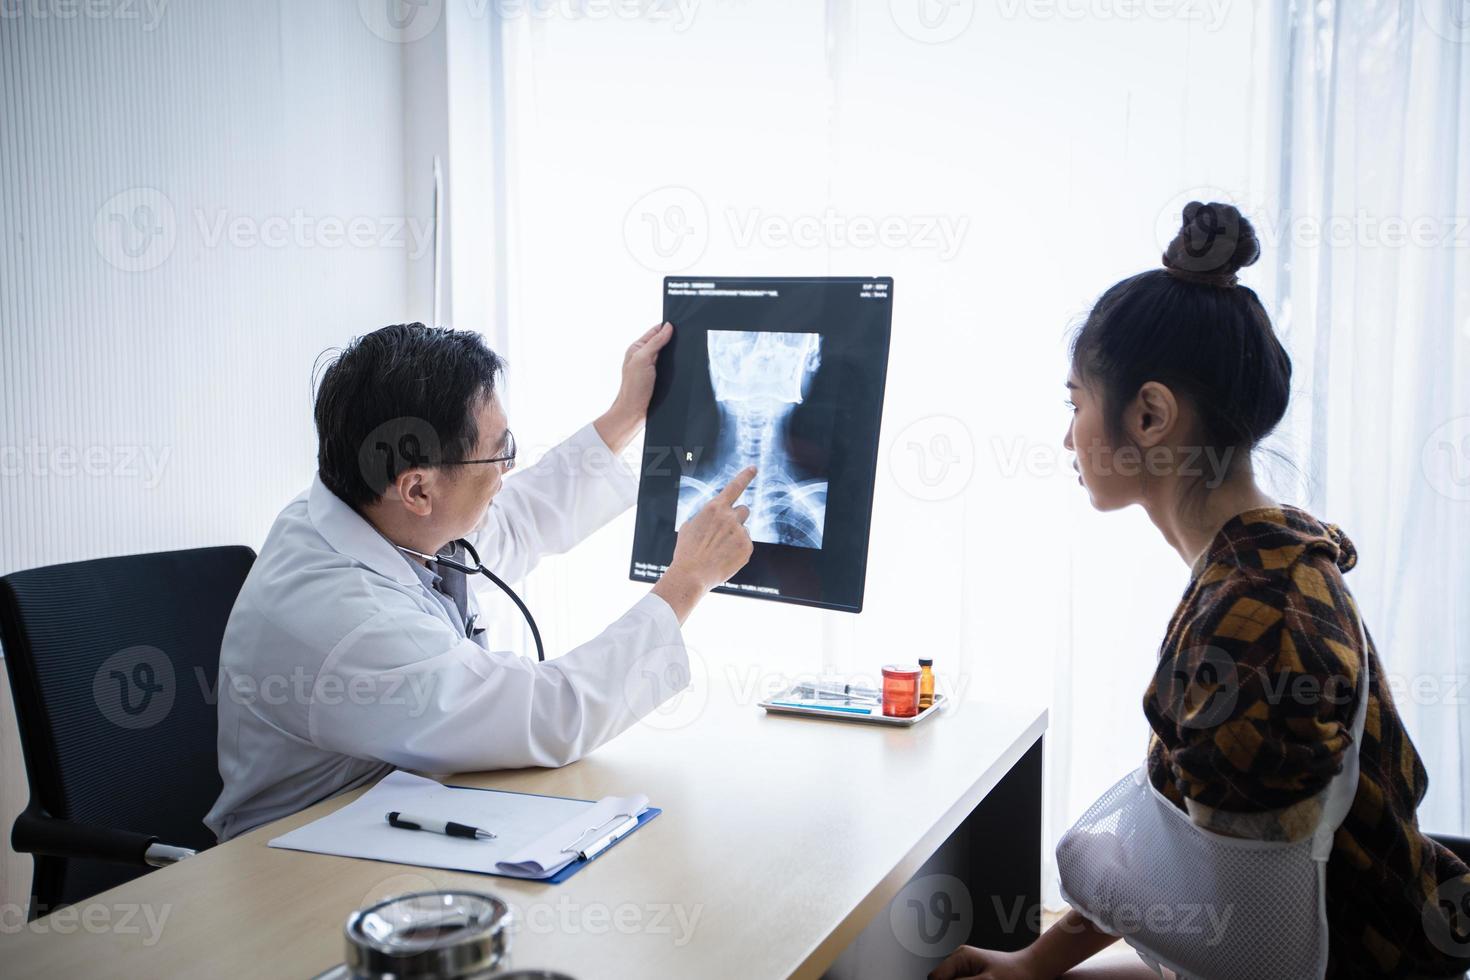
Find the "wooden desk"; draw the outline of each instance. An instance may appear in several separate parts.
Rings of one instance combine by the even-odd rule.
[[[708,684],[696,685],[672,711],[658,714],[566,769],[470,774],[451,780],[462,784],[585,798],[644,791],[663,814],[561,886],[271,849],[266,841],[344,804],[358,793],[346,794],[93,898],[67,919],[64,911],[23,926],[12,912],[0,925],[0,962],[7,977],[236,975],[308,978],[342,960],[342,925],[349,912],[374,899],[409,890],[444,887],[494,891],[512,903],[519,920],[512,947],[514,966],[556,968],[583,980],[624,977],[820,977],[869,924],[883,932],[889,904],[938,848],[962,831],[973,846],[969,882],[975,923],[969,939],[1014,947],[1026,943],[1033,906],[1019,924],[996,920],[1039,902],[1041,739],[1047,720],[1045,711],[978,703],[956,704],[915,729],[897,729],[765,715],[739,671],[710,664]]]

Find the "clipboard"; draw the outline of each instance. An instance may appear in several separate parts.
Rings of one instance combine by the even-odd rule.
[[[447,784],[402,771],[393,771],[348,805],[269,841],[271,847],[337,856],[559,884],[615,847],[663,811],[648,805],[646,796],[606,797],[598,801]],[[495,839],[472,839],[392,827],[384,820],[387,812],[395,810],[472,823],[496,834]],[[561,863],[572,848],[606,840],[610,830],[626,826],[629,816],[637,818],[632,826],[588,857],[576,857]],[[588,836],[606,825],[609,830]]]
[[[642,828],[645,824],[661,814],[663,809],[651,805],[637,815],[637,823],[632,829],[620,836],[598,853],[589,858],[578,858],[551,876],[543,878],[527,878],[495,872],[475,872],[488,874],[492,876],[514,878],[518,880],[535,881],[551,884],[560,884],[588,865],[613,849]],[[575,798],[548,796],[543,794],[515,793],[484,787],[473,787],[453,785],[451,788],[484,792],[503,792],[518,796],[532,796],[550,799],[575,800],[582,802],[593,802]]]

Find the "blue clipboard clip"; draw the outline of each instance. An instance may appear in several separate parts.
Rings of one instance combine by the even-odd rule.
[[[532,878],[515,875],[505,875],[490,871],[479,872],[499,877],[510,877],[516,880],[559,884],[565,881],[614,846],[663,812],[661,808],[650,806],[635,816],[618,814],[601,824],[586,829],[561,853],[576,853],[578,857],[552,875],[542,878]],[[616,820],[624,820],[623,824],[616,825],[602,836],[592,838],[591,845],[574,851],[573,848],[587,840],[589,833],[602,829]],[[487,787],[474,787],[445,783],[452,788],[532,796],[543,796],[547,794],[518,793]],[[574,799],[566,797],[551,797],[561,799]]]
[[[521,879],[544,881],[551,884],[560,884],[655,817],[662,813],[661,808],[649,807],[635,817],[628,818],[632,821],[624,830],[622,826],[617,827],[618,834],[596,850],[590,848],[584,852],[579,852],[578,858],[550,877],[539,879]],[[585,831],[574,844],[581,842],[586,836]],[[570,849],[564,849],[564,853],[571,853]],[[599,828],[588,828],[594,830]]]

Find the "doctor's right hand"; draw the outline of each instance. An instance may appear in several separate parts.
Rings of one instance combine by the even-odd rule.
[[[748,562],[753,550],[752,540],[744,524],[750,512],[747,506],[736,506],[735,502],[750,484],[757,470],[752,466],[743,470],[680,528],[670,568],[652,590],[671,606],[682,624],[702,596],[711,589],[726,582]]]

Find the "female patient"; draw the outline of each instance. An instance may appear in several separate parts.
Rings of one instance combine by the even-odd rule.
[[[1155,681],[1143,694],[1143,710],[1152,729],[1146,769],[1154,786],[1198,826],[1232,837],[1287,841],[1309,838],[1318,821],[1324,791],[1352,748],[1353,697],[1294,697],[1292,691],[1331,691],[1334,680],[1355,681],[1368,657],[1369,695],[1356,796],[1334,839],[1326,874],[1329,977],[1459,976],[1469,965],[1464,942],[1470,923],[1446,920],[1455,906],[1440,899],[1470,894],[1470,871],[1454,855],[1419,832],[1415,811],[1427,789],[1427,774],[1399,718],[1370,638],[1365,645],[1343,576],[1358,560],[1353,546],[1338,528],[1271,499],[1256,485],[1250,452],[1278,424],[1287,409],[1292,367],[1255,292],[1237,282],[1235,273],[1260,255],[1253,227],[1230,205],[1191,203],[1160,268],[1123,280],[1104,293],[1075,338],[1068,386],[1074,415],[1065,442],[1095,507],[1106,512],[1138,503],[1192,571],[1191,582],[1167,629]],[[1073,911],[1026,950],[1005,954],[963,946],[930,975],[934,978],[1153,977],[1133,954],[1073,968],[1114,941]],[[1201,657],[1223,655],[1235,663],[1236,695],[1207,719],[1169,688],[1171,678],[1201,676]],[[1316,686],[1281,688],[1282,677],[1311,679]]]

